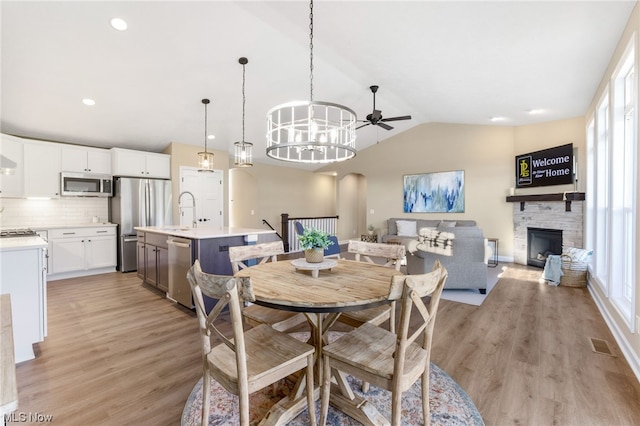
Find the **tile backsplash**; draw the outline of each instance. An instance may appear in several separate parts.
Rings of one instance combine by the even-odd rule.
[[[34,227],[52,225],[82,225],[92,223],[94,217],[98,217],[100,222],[107,222],[109,213],[108,198],[67,198],[36,200],[23,199],[0,199],[0,227],[7,228]]]

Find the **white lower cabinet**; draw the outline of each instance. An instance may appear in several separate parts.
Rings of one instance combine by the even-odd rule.
[[[51,249],[50,257],[51,265],[50,275],[55,276],[61,274],[68,276],[78,276],[115,270],[116,262],[116,242],[115,227],[88,227],[84,228],[70,228],[49,230],[49,241]]]
[[[38,246],[34,245],[0,249],[0,293],[11,294],[11,304],[15,362],[18,363],[36,358],[34,357],[33,344],[44,340],[47,333],[47,287],[43,264],[44,258],[42,245]]]

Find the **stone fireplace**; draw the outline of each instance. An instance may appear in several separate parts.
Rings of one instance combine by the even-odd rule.
[[[529,256],[529,242],[527,236],[528,228],[561,230],[562,246],[583,248],[583,227],[584,193],[574,193],[562,194],[557,194],[522,196],[513,196],[507,197],[507,201],[513,203],[514,233],[514,262],[523,265],[527,265]]]

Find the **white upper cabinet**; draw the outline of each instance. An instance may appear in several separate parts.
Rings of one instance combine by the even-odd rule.
[[[49,197],[47,198],[59,197],[60,193],[60,162],[61,144],[45,142],[40,142],[25,140],[24,145],[24,158],[25,168],[24,172],[25,188],[24,196],[28,197]]]
[[[118,148],[111,148],[112,162],[112,174],[115,176],[128,176],[133,177],[156,178],[170,179],[170,155]]]
[[[0,179],[0,197],[22,197],[24,193],[24,145],[22,139],[7,135],[2,134],[0,141],[0,168],[2,168],[2,175]]]
[[[61,171],[70,172],[77,172],[103,174],[111,175],[111,154],[109,150],[89,147],[72,146],[63,145],[61,152]]]

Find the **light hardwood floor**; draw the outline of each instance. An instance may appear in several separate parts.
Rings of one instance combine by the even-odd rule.
[[[640,425],[640,385],[625,361],[586,289],[552,287],[537,283],[541,270],[510,264],[507,272],[480,307],[442,300],[436,322],[432,361],[449,373],[471,397],[488,425]],[[17,368],[20,413],[53,414],[53,424],[64,425],[179,425],[184,402],[202,374],[198,333],[195,314],[169,302],[157,292],[141,284],[135,273],[112,273],[97,276],[49,282],[49,336],[37,348],[37,359],[22,363]],[[588,337],[606,339],[617,357],[592,352]]]

